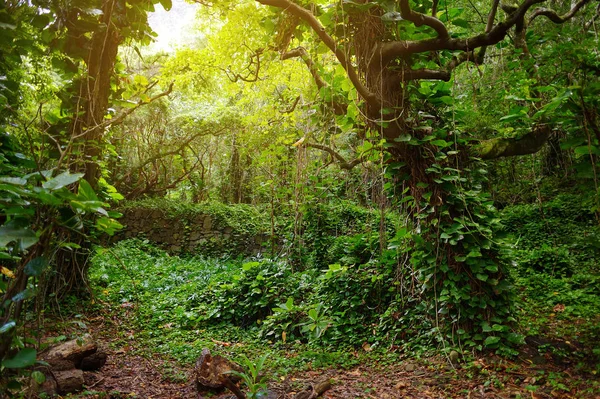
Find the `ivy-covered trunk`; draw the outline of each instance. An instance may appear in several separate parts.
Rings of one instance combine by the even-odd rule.
[[[368,117],[367,126],[385,140],[388,146],[386,163],[387,175],[394,183],[394,203],[410,216],[411,224],[407,237],[411,264],[417,271],[421,299],[427,303],[424,316],[433,320],[442,338],[473,347],[496,347],[502,334],[509,332],[511,303],[510,286],[500,258],[501,249],[496,237],[497,222],[495,209],[487,194],[481,190],[486,175],[485,164],[473,158],[467,144],[445,119],[445,115],[427,100],[417,99],[414,93],[419,85],[408,78],[412,71],[410,61],[398,60],[392,68],[373,68],[372,42],[386,41],[387,31],[380,12],[353,14],[349,21],[354,30],[351,35],[359,73],[367,89],[379,99],[379,103],[365,102],[365,113]],[[450,94],[448,89],[440,90],[438,97]],[[406,274],[406,270],[399,270],[399,275]]]
[[[117,25],[123,16],[118,14],[118,7],[124,7],[123,3],[116,1],[104,1],[101,6],[102,12],[96,23],[89,39],[83,35],[77,20],[67,27],[66,48],[72,55],[81,59],[82,77],[73,85],[76,95],[68,98],[62,106],[71,110],[70,140],[73,146],[73,154],[69,169],[74,173],[83,173],[83,177],[97,192],[100,175],[100,164],[103,152],[103,137],[108,126],[105,119],[108,109],[111,90],[111,80],[114,73],[119,45],[123,41]],[[88,292],[87,275],[91,250],[91,238],[86,228],[83,224],[60,229],[57,233],[58,239],[70,245],[58,249],[54,258],[55,267],[52,273],[48,274],[43,286],[47,294],[53,293],[59,296],[69,293],[84,294]]]

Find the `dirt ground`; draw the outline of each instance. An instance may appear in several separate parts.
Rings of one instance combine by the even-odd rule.
[[[519,359],[513,362],[495,357],[481,358],[467,365],[463,364],[451,365],[446,359],[434,359],[407,361],[388,367],[366,364],[350,370],[338,370],[332,369],[307,371],[269,382],[272,398],[293,398],[296,393],[328,377],[333,386],[320,397],[327,399],[370,398],[374,399],[411,398],[417,399],[442,398],[600,398],[597,376],[590,374],[578,374],[573,365],[554,361],[550,355],[540,360],[540,355],[528,345]],[[84,398],[143,398],[148,399],[171,398],[212,398],[216,399],[235,398],[229,390],[197,392],[192,368],[184,368],[159,356],[148,358],[137,355],[131,346],[117,347],[108,344],[108,362],[98,372],[85,372],[87,392],[73,397]],[[111,334],[105,330],[91,331],[105,343]]]

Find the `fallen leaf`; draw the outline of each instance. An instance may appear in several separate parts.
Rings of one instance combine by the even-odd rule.
[[[14,279],[15,277],[14,273],[9,269],[3,266],[0,269],[0,273],[4,275],[9,278]]]
[[[554,312],[564,312],[565,310],[565,305],[563,304],[558,304],[553,308]]]

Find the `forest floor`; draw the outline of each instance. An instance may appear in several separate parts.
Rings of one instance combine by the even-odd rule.
[[[313,369],[309,363],[303,371],[297,371],[285,376],[272,377],[269,381],[269,388],[281,398],[293,398],[295,393],[327,377],[332,381],[332,388],[321,396],[326,399],[357,398],[387,399],[399,398],[600,398],[600,381],[596,375],[581,372],[571,363],[548,352],[541,356],[536,347],[541,339],[547,346],[563,346],[571,343],[548,341],[541,337],[528,339],[529,344],[523,347],[521,355],[512,361],[494,356],[475,358],[453,365],[448,359],[437,358],[406,359],[391,364],[369,360],[361,360],[358,366],[349,367]],[[193,365],[186,366],[165,357],[135,338],[135,331],[130,330],[126,311],[119,314],[109,312],[101,316],[81,315],[79,326],[85,325],[88,330],[108,352],[108,363],[98,371],[85,373],[87,391],[70,397],[94,399],[109,398],[156,398],[212,398],[216,399],[235,398],[229,391],[204,391],[200,397],[195,387]],[[75,327],[63,327],[52,332],[73,335]],[[227,346],[237,344],[222,342],[224,352]],[[356,353],[359,358],[363,355]]]

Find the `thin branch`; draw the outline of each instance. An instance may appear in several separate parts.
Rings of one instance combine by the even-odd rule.
[[[287,60],[293,58],[301,58],[306,65],[318,88],[320,89],[329,85],[325,82],[319,74],[318,70],[314,62],[304,47],[298,47],[291,50],[281,53],[280,60]]]
[[[143,106],[153,102],[157,100],[162,97],[168,96],[172,92],[174,84],[175,83],[171,82],[168,89],[165,91],[156,95],[145,101],[140,100],[134,107],[127,109],[114,118],[109,119],[86,130],[79,135],[74,136],[75,139],[89,134],[97,130],[103,130],[111,126],[118,125],[124,121],[126,117],[130,115],[138,109]]]
[[[218,67],[217,68],[223,71],[231,82],[236,82],[240,80],[251,83],[259,80],[259,76],[261,65],[261,61],[260,57],[264,50],[261,48],[255,50],[251,56],[247,66],[244,68],[249,72],[244,76],[231,70],[231,66],[226,69]],[[244,46],[248,48],[245,44]]]
[[[262,4],[280,8],[298,17],[306,22],[319,37],[324,44],[333,52],[343,68],[344,68],[349,78],[359,94],[373,109],[381,109],[381,101],[376,95],[368,90],[366,86],[362,83],[358,74],[343,50],[325,30],[325,28],[313,14],[308,10],[288,0],[255,0]]]
[[[349,162],[340,154],[330,147],[321,144],[315,143],[309,143],[311,142],[302,144],[303,146],[318,149],[329,153],[332,157],[338,161],[339,167],[343,169],[350,170],[362,162],[362,158],[357,158]]]
[[[298,57],[302,59],[306,65],[318,88],[329,87],[329,84],[323,80],[323,79],[320,75],[316,65],[304,47],[298,47],[291,50],[287,51],[281,53],[281,59],[285,60]],[[336,101],[333,101],[332,105],[334,113],[337,115],[344,115],[347,111],[347,105]]]
[[[293,103],[288,109],[278,111],[281,113],[288,114],[293,112],[297,106],[301,97],[302,96],[297,96]]]
[[[493,27],[494,26],[495,18],[500,1],[498,0],[494,0],[492,7],[488,16],[486,28],[486,33],[489,33]]]
[[[545,16],[553,22],[557,24],[561,24],[565,22],[574,17],[579,10],[591,0],[581,0],[573,6],[570,11],[565,14],[561,16],[554,11],[546,8],[539,8],[535,10],[529,19],[529,23],[530,23],[540,16]]]

